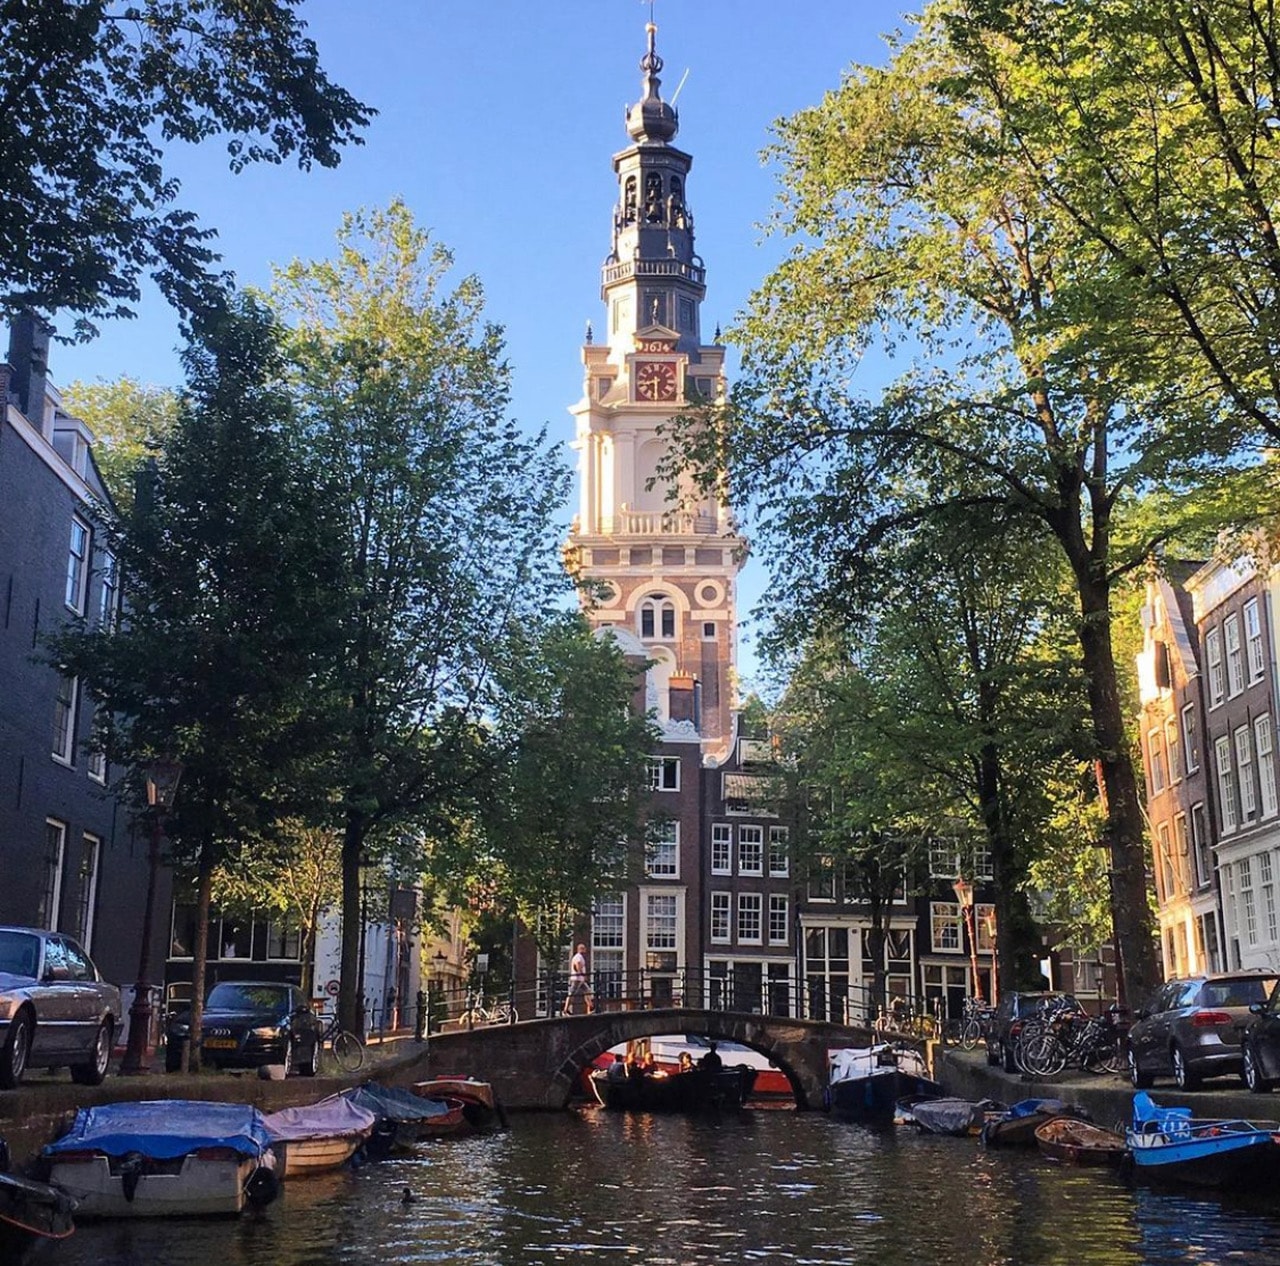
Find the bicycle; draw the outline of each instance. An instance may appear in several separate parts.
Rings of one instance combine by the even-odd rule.
[[[959,1036],[959,1043],[964,1050],[969,1051],[975,1049],[984,1039],[995,1009],[991,1004],[975,997],[965,997]]]
[[[459,1018],[459,1024],[463,1027],[488,1024],[509,1024],[517,1022],[519,1018],[517,1009],[512,1005],[509,999],[499,999],[490,1006],[486,1006],[483,995],[469,998],[465,1007]]]

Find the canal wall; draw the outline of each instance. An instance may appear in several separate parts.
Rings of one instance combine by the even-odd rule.
[[[1024,1074],[1008,1074],[1001,1067],[988,1065],[983,1051],[965,1052],[953,1047],[938,1052],[938,1079],[950,1095],[971,1100],[991,1099],[1008,1104],[1031,1097],[1053,1097],[1082,1106],[1096,1124],[1109,1128],[1123,1127],[1131,1119],[1134,1090],[1127,1077],[1116,1075],[1093,1076],[1074,1071],[1047,1078],[1032,1078]],[[1166,1106],[1189,1105],[1197,1117],[1280,1120],[1280,1096],[1250,1094],[1237,1079],[1222,1078],[1206,1083],[1205,1088],[1192,1092],[1179,1091],[1172,1081],[1160,1081],[1149,1091],[1156,1103]]]

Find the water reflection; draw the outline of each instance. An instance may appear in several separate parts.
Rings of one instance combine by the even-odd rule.
[[[680,1266],[753,1262],[893,1266],[924,1261],[992,1266],[1110,1266],[1280,1262],[1280,1202],[1247,1204],[1130,1189],[1110,1173],[1054,1168],[1031,1153],[985,1151],[974,1143],[902,1132],[872,1133],[813,1114],[762,1112],[710,1121],[588,1112],[518,1118],[508,1134],[443,1143],[424,1149],[422,1156],[288,1185],[276,1206],[238,1221],[85,1225],[65,1246],[41,1257],[60,1266],[329,1266],[334,1263],[613,1263],[633,1261]]]

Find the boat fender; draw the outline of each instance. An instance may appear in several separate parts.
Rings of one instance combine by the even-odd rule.
[[[121,1180],[121,1189],[126,1202],[132,1203],[143,1172],[145,1159],[141,1153],[135,1152],[129,1152],[122,1158],[118,1170]]]
[[[279,1194],[279,1180],[273,1170],[265,1166],[259,1166],[246,1183],[245,1194],[247,1201],[255,1207],[262,1208],[273,1202]]]

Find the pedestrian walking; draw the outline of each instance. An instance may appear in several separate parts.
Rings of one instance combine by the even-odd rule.
[[[582,998],[587,1015],[594,1011],[593,993],[588,980],[585,944],[579,944],[570,962],[569,990],[561,1013],[566,1016],[573,1014],[575,999]]]

